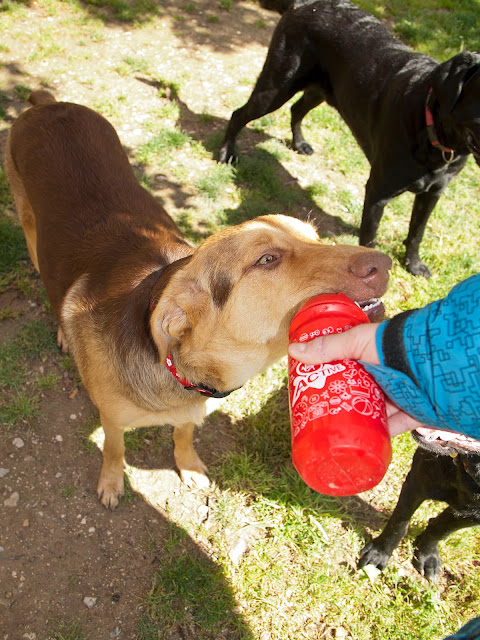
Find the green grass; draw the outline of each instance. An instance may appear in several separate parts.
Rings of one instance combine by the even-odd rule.
[[[52,640],[85,640],[85,636],[82,632],[80,624],[77,622],[66,622],[60,621],[55,624],[55,628],[50,632]]]
[[[204,555],[187,548],[185,535],[179,535],[178,528],[171,524],[170,544],[168,544],[169,556],[155,576],[154,582],[146,601],[147,612],[143,615],[139,625],[139,637],[145,640],[168,637],[168,631],[178,625],[192,638],[206,640],[216,637],[231,637],[239,640],[251,638],[247,625],[237,616],[232,613],[235,607],[234,591],[225,588],[224,576],[220,566],[209,559]]]

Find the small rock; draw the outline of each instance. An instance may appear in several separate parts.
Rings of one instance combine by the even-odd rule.
[[[96,605],[97,599],[96,597],[84,597],[83,602],[89,609],[93,608]]]
[[[230,550],[228,555],[233,564],[237,565],[241,558],[246,552],[248,548],[247,542],[244,538],[240,538],[234,546]]]
[[[13,492],[10,496],[10,497],[4,500],[4,506],[9,507],[16,507],[18,503],[19,499],[19,493],[17,492]]]
[[[209,507],[206,505],[200,505],[197,510],[199,517],[200,522],[203,522],[208,519],[209,513]]]
[[[10,470],[5,468],[0,468],[0,478],[2,478],[6,476],[8,474]]]
[[[18,437],[14,439],[12,443],[15,447],[20,448],[24,447],[24,441],[20,438]]]
[[[56,441],[59,442],[63,442],[63,436],[61,435],[57,435],[55,438]]]

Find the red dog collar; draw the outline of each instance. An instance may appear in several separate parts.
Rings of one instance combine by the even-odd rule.
[[[221,392],[203,385],[197,385],[190,382],[185,378],[181,378],[177,371],[172,358],[171,354],[168,354],[167,359],[166,357],[165,365],[179,383],[187,390],[193,390],[197,391],[203,395],[215,398],[223,398],[229,395],[233,391]]]
[[[455,150],[444,146],[440,143],[434,122],[431,106],[434,99],[433,90],[430,86],[425,107],[425,117],[427,128],[427,132],[431,145],[443,152],[442,156],[445,163],[451,162],[454,158]]]

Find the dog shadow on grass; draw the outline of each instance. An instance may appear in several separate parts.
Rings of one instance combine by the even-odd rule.
[[[266,148],[264,143],[275,142],[281,147],[280,155],[288,152],[284,141],[273,138],[265,132],[246,127],[239,137],[241,147],[244,151],[237,164],[233,168],[233,180],[240,195],[240,203],[234,208],[227,208],[222,211],[222,220],[225,225],[234,225],[264,214],[279,213],[312,222],[321,236],[333,238],[342,234],[358,235],[358,229],[338,216],[332,215],[320,208],[310,194],[284,166],[276,153]],[[161,82],[137,76],[137,80],[163,91],[168,88],[171,100],[179,106],[178,128],[186,132],[216,158],[228,124],[227,120],[215,116],[196,113],[177,95],[175,89]],[[190,236],[195,235],[194,229],[183,229]],[[188,204],[188,199],[183,192],[182,204]],[[141,172],[145,167],[139,166]]]

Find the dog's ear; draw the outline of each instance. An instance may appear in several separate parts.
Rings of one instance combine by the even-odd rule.
[[[174,287],[169,288],[161,298],[151,313],[150,327],[153,338],[158,348],[161,362],[163,362],[171,349],[176,344],[195,326],[199,318],[204,312],[210,298],[207,292],[203,290],[197,282],[193,280],[186,282],[182,278],[182,282],[176,282]]]
[[[431,77],[431,84],[434,94],[438,101],[440,106],[439,113],[441,119],[445,118],[450,114],[458,100],[465,84],[480,68],[480,55],[477,53],[465,52],[455,56],[444,63],[438,65]]]

